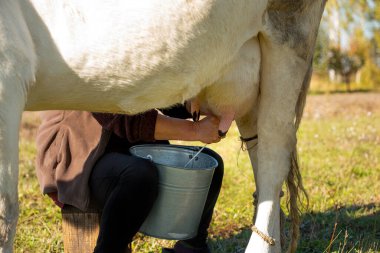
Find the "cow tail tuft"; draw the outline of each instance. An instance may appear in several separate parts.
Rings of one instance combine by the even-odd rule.
[[[294,253],[296,250],[300,233],[299,230],[301,220],[301,216],[302,212],[300,207],[304,206],[303,199],[306,199],[306,208],[308,207],[309,201],[308,195],[303,185],[302,178],[300,171],[298,160],[297,146],[295,146],[293,151],[291,154],[291,165],[289,173],[286,182],[288,193],[288,197],[287,204],[291,221],[291,241],[287,252]],[[296,108],[295,127],[297,131],[299,127],[306,102],[306,96],[309,88],[312,72],[312,63],[310,63],[309,68],[305,76],[304,80],[297,103]]]

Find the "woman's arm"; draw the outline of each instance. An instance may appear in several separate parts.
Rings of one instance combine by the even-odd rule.
[[[107,130],[112,132],[119,137],[127,139],[130,143],[141,142],[149,142],[154,141],[154,135],[156,120],[158,114],[158,110],[152,110],[136,115],[115,114],[107,113],[92,113],[93,117],[97,120],[102,127]]]
[[[140,141],[169,140],[198,141],[206,143],[214,143],[220,141],[218,130],[219,120],[214,116],[207,116],[198,122],[194,122],[183,119],[174,118],[159,114],[155,109],[141,114],[131,116],[121,114],[99,113],[93,113],[93,115],[102,126],[104,128],[112,132],[121,138],[126,138],[132,143]]]
[[[219,120],[214,116],[208,116],[204,118],[198,122],[194,122],[182,119],[172,118],[158,113],[155,127],[154,138],[157,140],[172,140],[195,141],[200,141],[204,143],[215,143],[221,141],[218,133],[219,124]]]

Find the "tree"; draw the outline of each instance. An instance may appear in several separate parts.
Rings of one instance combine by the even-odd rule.
[[[347,89],[350,89],[349,85],[351,77],[355,72],[362,68],[362,81],[365,85],[375,87],[376,85],[380,86],[380,0],[329,0],[326,7],[325,17],[322,24],[326,27],[328,38],[329,52],[327,60],[327,67],[342,76],[343,80],[347,85]],[[320,63],[321,55],[323,51],[317,41],[316,52],[316,64]]]
[[[337,74],[338,74],[342,77],[343,81],[346,85],[347,91],[351,92],[351,77],[363,66],[364,60],[360,58],[360,56],[356,54],[350,55],[349,53],[341,51],[341,48],[331,48],[328,55],[328,68],[332,70]]]
[[[328,59],[329,45],[329,41],[327,32],[327,28],[323,26],[320,26],[317,39],[316,42],[315,51],[313,61],[314,68],[321,72],[326,72],[328,68]]]

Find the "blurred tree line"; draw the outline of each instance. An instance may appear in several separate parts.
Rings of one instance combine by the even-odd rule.
[[[328,76],[331,82],[342,83],[346,84],[347,91],[351,91],[351,83],[355,83],[362,87],[368,89],[380,89],[380,0],[328,0],[325,12],[321,24],[314,57],[314,68],[318,74]]]

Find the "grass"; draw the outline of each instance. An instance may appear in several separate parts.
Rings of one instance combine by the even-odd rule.
[[[301,229],[302,235],[299,252],[323,252],[329,244],[332,236],[334,241],[329,252],[380,252],[380,165],[379,161],[380,157],[380,119],[372,116],[361,116],[349,119],[341,118],[316,121],[304,121],[299,135],[300,141],[301,165],[302,163],[304,181],[310,197],[310,210],[304,215],[304,219]]]
[[[363,105],[364,110],[352,109],[356,106],[354,98],[351,106],[329,105],[337,108],[333,115],[321,112],[315,113],[312,108],[307,109],[305,117],[298,134],[300,159],[305,186],[311,199],[309,209],[304,212],[301,230],[302,235],[298,249],[299,253],[324,252],[344,253],[349,252],[367,253],[380,252],[380,110],[372,104],[380,98],[378,94],[373,100]],[[252,215],[252,194],[255,189],[252,170],[246,152],[240,151],[237,128],[233,127],[228,136],[222,143],[210,146],[223,156],[226,166],[223,186],[210,230],[210,245],[214,253],[233,253],[244,252],[244,248],[249,240]],[[15,253],[54,253],[63,252],[61,236],[61,223],[59,209],[47,198],[41,195],[34,171],[35,146],[34,141],[34,132],[38,121],[32,116],[24,118],[20,144],[20,180],[19,184],[20,214],[15,245]],[[171,246],[173,242],[150,238],[139,234],[134,243],[135,252],[143,253],[156,252],[163,246]],[[317,105],[321,103],[322,96],[311,96],[311,101]],[[334,94],[327,97],[334,100]]]

